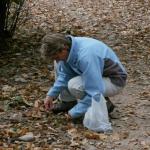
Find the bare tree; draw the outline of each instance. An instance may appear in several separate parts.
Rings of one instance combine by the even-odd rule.
[[[0,0],[0,51],[3,47],[5,39],[10,38],[12,37],[15,31],[18,19],[20,12],[25,0]]]

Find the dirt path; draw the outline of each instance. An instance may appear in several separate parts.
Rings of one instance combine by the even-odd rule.
[[[150,149],[150,66],[150,46],[149,42],[150,32],[150,2],[146,0],[144,1],[137,0],[131,1],[115,0],[111,1],[107,0],[99,2],[99,1],[86,0],[64,1],[60,0],[50,1],[37,0],[28,4],[31,8],[29,12],[28,21],[25,25],[20,28],[16,35],[17,42],[13,49],[18,53],[10,53],[5,56],[0,56],[0,62],[1,66],[0,71],[0,101],[1,105],[0,114],[0,149],[6,149],[10,148],[15,149],[53,149],[57,150],[62,149],[69,150],[73,149],[78,150],[82,149],[95,150],[103,149],[106,150],[146,150]],[[38,104],[37,100],[44,97],[53,80],[53,71],[49,72],[47,68],[47,64],[43,64],[40,60],[38,55],[35,53],[40,37],[34,33],[42,34],[49,31],[58,32],[64,32],[69,31],[73,34],[78,35],[83,35],[96,37],[108,44],[114,49],[127,69],[128,75],[128,82],[126,88],[117,96],[112,99],[116,105],[116,109],[112,114],[112,123],[114,131],[111,135],[99,134],[91,132],[83,128],[82,124],[74,125],[70,122],[67,122],[63,113],[57,116],[43,112],[42,105]],[[28,132],[32,132],[35,137],[35,141],[29,142],[16,141],[12,139],[23,135]],[[28,108],[28,106],[36,101],[36,105]]]

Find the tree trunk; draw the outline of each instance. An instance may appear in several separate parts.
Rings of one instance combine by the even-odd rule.
[[[6,28],[5,30],[6,27],[5,26],[7,15],[6,17],[7,12],[7,8],[8,6],[9,0],[0,0],[0,52],[4,52],[5,51],[7,46],[6,47],[6,43],[5,39],[7,38],[8,34]]]
[[[5,27],[5,23],[7,8],[7,0],[0,0],[0,38],[3,38],[4,37]]]

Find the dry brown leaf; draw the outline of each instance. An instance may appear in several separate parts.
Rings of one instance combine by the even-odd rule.
[[[14,128],[9,128],[11,129],[6,129],[4,130],[5,136],[6,137],[15,137],[19,134],[15,131],[14,132]]]
[[[27,128],[24,128],[20,129],[18,133],[20,136],[23,135],[25,135],[28,131],[29,133],[29,129]]]
[[[4,112],[4,109],[2,108],[0,108],[0,112]]]
[[[127,131],[123,131],[125,132],[121,132],[120,135],[121,138],[124,139],[128,138],[129,134],[129,132]]]
[[[41,105],[41,101],[40,100],[36,100],[34,103],[34,108],[40,109],[39,108]]]
[[[100,135],[96,133],[90,132],[85,132],[84,134],[87,139],[92,139],[99,140],[100,139]]]
[[[111,135],[111,139],[114,141],[116,141],[120,140],[120,136],[119,133],[114,133]]]

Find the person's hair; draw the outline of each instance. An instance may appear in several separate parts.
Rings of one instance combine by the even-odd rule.
[[[51,58],[49,57],[61,51],[64,47],[65,46],[69,45],[69,41],[68,40],[64,34],[56,33],[48,33],[50,34],[46,34],[43,38],[41,42],[41,44],[42,44],[40,49],[41,57],[46,60],[46,59]]]

